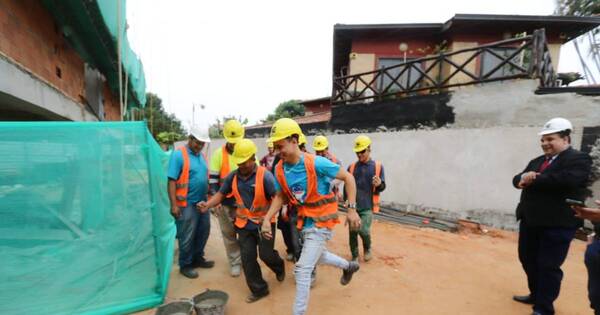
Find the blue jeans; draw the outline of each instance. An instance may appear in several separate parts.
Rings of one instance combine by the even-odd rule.
[[[189,267],[192,263],[204,260],[204,251],[210,232],[210,216],[209,212],[203,213],[199,213],[195,207],[195,203],[188,202],[188,206],[184,208],[180,207],[181,215],[176,221],[177,233],[177,237],[179,244],[179,264],[180,268]]]
[[[588,293],[591,306],[594,310],[596,315],[600,315],[600,240],[596,239],[588,246],[585,255],[585,264],[587,268],[588,274]]]
[[[305,314],[308,304],[311,280],[311,275],[317,263],[331,265],[343,269],[347,269],[349,265],[348,261],[330,252],[326,248],[326,242],[331,239],[333,232],[326,228],[309,228],[302,231],[304,241],[300,258],[295,266],[296,294],[293,310],[293,315],[300,315]]]

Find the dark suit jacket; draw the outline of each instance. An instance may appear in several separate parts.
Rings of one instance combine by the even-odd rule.
[[[583,201],[589,194],[588,186],[592,162],[588,154],[569,148],[559,154],[551,164],[537,177],[533,183],[522,191],[520,201],[516,210],[517,219],[522,221],[529,226],[575,228],[582,225],[582,221],[574,216],[574,212],[565,202],[566,198],[574,199]],[[522,173],[532,171],[538,172],[545,158],[544,154],[530,161],[524,171],[516,175],[513,179],[513,185],[517,188]]]

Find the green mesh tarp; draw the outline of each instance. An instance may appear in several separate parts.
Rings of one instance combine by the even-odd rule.
[[[0,314],[119,314],[139,310],[160,304],[165,294],[172,262],[176,228],[170,215],[166,190],[166,165],[168,158],[151,136],[143,122],[119,123],[26,122],[22,123],[0,123]]]

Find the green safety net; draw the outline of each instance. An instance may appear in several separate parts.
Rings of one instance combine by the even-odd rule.
[[[106,123],[50,122],[0,122],[0,314],[121,314],[143,309],[160,304],[164,299],[172,263],[176,230],[174,221],[170,215],[166,190],[166,169],[168,157],[153,139],[143,122]]]
[[[141,61],[131,47],[127,35],[126,10],[126,0],[120,0],[120,5],[118,1],[97,1],[102,17],[115,43],[121,34],[122,44],[121,50],[123,70],[128,74],[128,88],[133,89],[132,91],[144,108],[146,101],[146,86],[143,66]],[[119,11],[121,16],[120,21],[120,28],[119,25]]]

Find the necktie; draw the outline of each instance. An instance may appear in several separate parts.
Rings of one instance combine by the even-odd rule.
[[[544,171],[550,164],[551,159],[550,157],[546,157],[546,158],[542,164],[539,170],[540,173]]]

